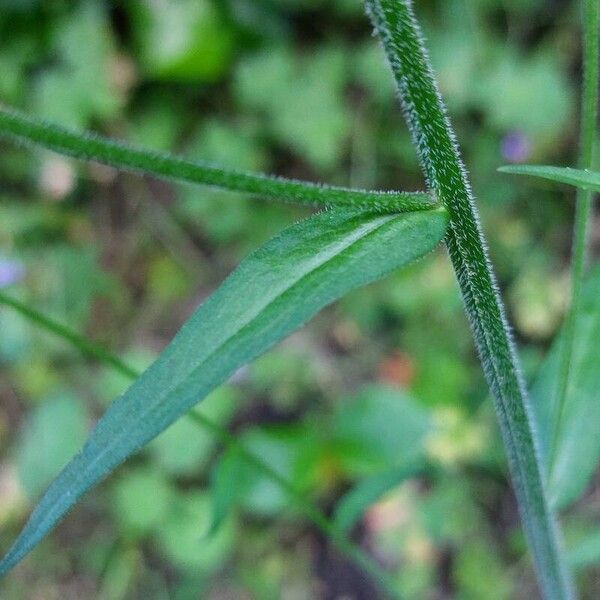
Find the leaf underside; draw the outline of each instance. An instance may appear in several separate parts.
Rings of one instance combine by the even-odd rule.
[[[498,170],[505,173],[531,176],[555,182],[571,185],[582,189],[600,192],[600,172],[593,171],[582,169],[576,169],[568,167],[541,166],[527,165],[514,165],[499,168]]]
[[[444,236],[448,217],[443,209],[393,215],[369,214],[354,209],[323,212],[288,228],[246,259],[212,296],[199,308],[153,365],[111,406],[92,432],[82,451],[64,468],[45,493],[16,542],[0,564],[0,574],[5,573],[23,558],[57,523],[76,503],[82,495],[186,412],[243,365],[301,326],[324,307],[353,289],[376,280],[431,251]]]

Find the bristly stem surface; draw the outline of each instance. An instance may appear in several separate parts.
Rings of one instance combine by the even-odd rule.
[[[151,174],[158,177],[211,186],[234,191],[249,193],[268,198],[297,204],[313,206],[365,208],[371,212],[391,213],[416,211],[434,208],[436,204],[429,195],[421,192],[369,191],[319,184],[233,170],[202,162],[194,162],[173,155],[137,148],[96,135],[73,131],[56,124],[42,121],[0,106],[0,135],[24,142],[34,143],[61,154],[84,160],[92,160],[115,167]]]
[[[381,39],[396,80],[408,123],[430,191],[450,212],[450,224],[446,239],[485,374],[493,394],[525,532],[531,548],[544,597],[549,600],[566,600],[574,597],[571,578],[564,560],[559,529],[548,502],[545,483],[527,395],[510,332],[482,233],[477,210],[451,125],[432,70],[419,26],[415,18],[411,0],[365,0],[368,12]]]
[[[560,367],[556,415],[551,446],[549,472],[552,473],[558,447],[571,370],[574,341],[575,326],[580,306],[581,291],[587,268],[590,227],[594,194],[592,190],[579,189],[577,194],[572,257],[571,306],[566,316]],[[584,33],[583,52],[583,77],[580,132],[580,169],[591,169],[594,165],[594,150],[598,111],[599,56],[600,2],[596,0],[584,0],[582,17]]]
[[[187,415],[197,426],[214,434],[225,446],[236,449],[245,460],[273,481],[286,493],[288,497],[315,526],[322,531],[339,550],[359,566],[392,598],[400,598],[395,580],[382,567],[338,530],[333,523],[321,510],[302,495],[292,484],[269,465],[251,452],[230,433],[197,411],[192,409]],[[110,367],[128,379],[133,381],[140,376],[141,372],[114,354],[64,325],[8,295],[0,291],[0,304],[13,309],[38,327],[55,335],[70,344],[84,356],[94,359]]]

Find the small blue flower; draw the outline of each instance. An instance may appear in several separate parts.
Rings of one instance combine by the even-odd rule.
[[[24,265],[20,262],[16,260],[0,259],[0,288],[3,288],[21,281],[26,276],[26,270]]]
[[[525,162],[530,157],[532,149],[531,139],[523,133],[518,131],[513,131],[505,136],[502,141],[502,154],[505,160],[514,163],[518,163]]]

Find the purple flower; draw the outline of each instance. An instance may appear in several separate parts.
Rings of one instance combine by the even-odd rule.
[[[530,138],[521,132],[515,131],[507,134],[502,141],[502,154],[505,159],[510,162],[517,163],[525,162],[531,155],[532,146]]]
[[[0,288],[6,287],[20,281],[25,277],[26,271],[25,267],[21,262],[14,260],[0,259]]]

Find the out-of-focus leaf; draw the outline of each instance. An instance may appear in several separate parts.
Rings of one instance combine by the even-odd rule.
[[[171,256],[165,255],[160,255],[153,260],[149,266],[148,279],[148,292],[151,297],[162,304],[167,305],[183,298],[188,294],[190,290],[191,282],[185,271]]]
[[[579,540],[567,550],[567,559],[572,567],[579,570],[583,569],[587,567],[600,564],[600,530],[597,530]]]
[[[127,472],[122,478],[115,483],[112,493],[113,500],[112,505],[116,519],[126,534],[136,537],[143,536],[155,530],[162,521],[169,510],[173,497],[173,492],[166,477],[157,470],[146,467]]]
[[[14,104],[19,104],[26,85],[25,69],[29,67],[35,56],[35,44],[32,38],[28,36],[17,33],[9,39],[6,39],[2,53],[0,56],[0,68],[5,75],[0,83],[0,94],[3,101],[8,101]],[[2,8],[6,10],[6,4],[3,3]]]
[[[576,319],[571,370],[557,443],[554,465],[549,474],[550,491],[554,504],[562,508],[566,507],[580,496],[597,467],[600,456],[600,410],[600,353],[597,348],[600,337],[600,265],[595,267],[586,281],[581,297],[581,309]],[[549,470],[552,451],[552,439],[558,412],[559,363],[563,337],[559,335],[541,369],[532,390],[532,403],[542,445],[542,454]]]
[[[527,165],[510,165],[501,167],[498,170],[505,173],[531,176],[562,183],[568,184],[580,188],[600,192],[600,172],[566,167]]]
[[[56,30],[56,47],[60,60],[56,66],[42,73],[37,83],[35,105],[41,116],[72,126],[83,127],[93,118],[108,118],[114,115],[121,104],[121,100],[111,85],[110,78],[113,43],[101,3],[87,1],[65,19]]]
[[[289,351],[283,348],[266,354],[252,364],[249,370],[249,375],[253,389],[262,394],[268,394],[269,402],[283,411],[288,411],[298,408],[299,403],[304,402],[314,394],[315,385],[318,380],[317,370],[307,355],[294,350]]]
[[[131,455],[138,451],[242,366],[302,325],[322,308],[351,290],[380,278],[394,269],[420,257],[433,249],[443,237],[447,224],[447,213],[441,209],[394,215],[371,215],[355,210],[326,211],[289,228],[245,260],[213,296],[198,309],[155,363],[111,406],[92,433],[86,445],[54,481],[34,511],[23,531],[0,565],[0,574],[10,569],[44,537],[88,489],[96,484]],[[389,424],[403,422],[380,414],[367,421],[373,426],[382,426],[382,432],[370,431],[369,439],[390,449],[397,434]]]
[[[493,544],[490,540],[486,542],[480,538],[463,544],[459,550],[453,570],[453,580],[458,589],[457,597],[466,599],[507,600],[514,597],[514,583],[506,572],[506,567],[502,563],[498,552],[494,552]]]
[[[373,474],[390,467],[410,465],[421,457],[424,451],[423,441],[431,426],[428,412],[417,404],[409,394],[401,390],[382,386],[370,386],[354,397],[347,399],[340,404],[333,418],[332,431],[339,454],[339,459],[348,473],[358,475]]]
[[[220,78],[229,66],[233,55],[234,40],[232,31],[224,22],[213,0],[180,0],[175,3],[164,0],[136,0],[129,3],[135,29],[134,34],[138,44],[140,60],[144,69],[153,77],[182,81],[214,81]]]
[[[110,559],[107,566],[103,577],[102,586],[98,594],[98,600],[125,600],[135,579],[141,558],[139,549],[132,547],[119,548]]]
[[[14,312],[3,307],[0,310],[0,329],[3,333],[0,337],[0,360],[6,363],[16,363],[27,355],[32,343],[31,327],[21,316]]]
[[[212,479],[212,520],[210,534],[218,530],[227,517],[238,507],[241,496],[246,493],[251,481],[251,474],[250,467],[246,464],[240,450],[231,448],[227,451],[218,462],[213,472]]]
[[[319,169],[327,170],[337,165],[343,154],[343,143],[351,129],[351,119],[342,94],[345,81],[346,69],[343,53],[336,49],[325,49],[299,64],[286,48],[272,48],[243,61],[239,66],[236,77],[236,90],[241,104],[267,113],[268,119],[265,124],[270,128],[280,141],[289,146]]]
[[[518,130],[532,136],[540,147],[554,141],[569,121],[573,104],[572,99],[572,91],[564,67],[560,64],[556,53],[542,52],[530,57],[523,57],[516,54],[512,48],[498,47],[497,56],[474,82],[477,86],[478,94],[478,103],[492,124],[504,131]],[[501,96],[502,102],[497,101]]]
[[[546,255],[530,252],[526,262],[513,282],[507,294],[515,327],[530,339],[547,339],[553,336],[561,322],[564,312],[564,280],[561,272],[557,270],[554,262]]]
[[[42,491],[81,446],[85,439],[88,427],[88,416],[82,402],[69,395],[62,394],[51,399],[43,400],[41,405],[34,409],[24,425],[16,452],[16,461],[20,479],[24,488],[30,497],[34,497]]]
[[[348,533],[352,528],[362,517],[367,508],[386,493],[416,473],[417,469],[410,467],[408,468],[396,468],[367,478],[361,481],[340,500],[336,507],[334,517],[334,524],[337,530],[343,533]]]
[[[390,102],[395,97],[395,91],[393,83],[393,79],[385,62],[385,56],[381,47],[369,42],[354,51],[352,65],[354,77],[358,83],[365,87],[372,96],[380,103]]]
[[[482,77],[482,70],[477,61],[481,59],[476,43],[465,43],[465,39],[472,35],[468,19],[464,16],[465,9],[454,2],[452,10],[457,18],[430,41],[431,45],[432,61],[438,73],[441,90],[448,102],[452,113],[463,111],[474,102],[477,91],[476,79]],[[484,34],[483,29],[480,34]]]
[[[280,477],[298,489],[303,489],[313,476],[319,447],[314,431],[306,426],[265,429],[255,429],[245,432],[240,439],[240,445],[244,450],[234,447],[227,450],[217,465],[213,474],[212,494],[213,498],[213,531],[218,529],[230,514],[238,507],[261,517],[273,517],[290,504],[289,494],[280,484],[248,460],[246,453],[256,456]]]
[[[211,572],[220,565],[230,552],[234,538],[233,521],[227,523],[211,536],[207,536],[212,521],[211,508],[211,500],[208,494],[198,491],[192,492],[188,491],[177,498],[173,504],[170,512],[163,522],[157,535],[158,546],[167,557],[180,569],[203,573]]]
[[[475,494],[468,479],[462,479],[454,472],[449,476],[436,481],[434,486],[427,494],[417,496],[416,502],[418,506],[419,520],[430,538],[435,541],[437,546],[448,544],[458,547],[471,537],[473,530],[481,531],[483,518],[475,498]]]

